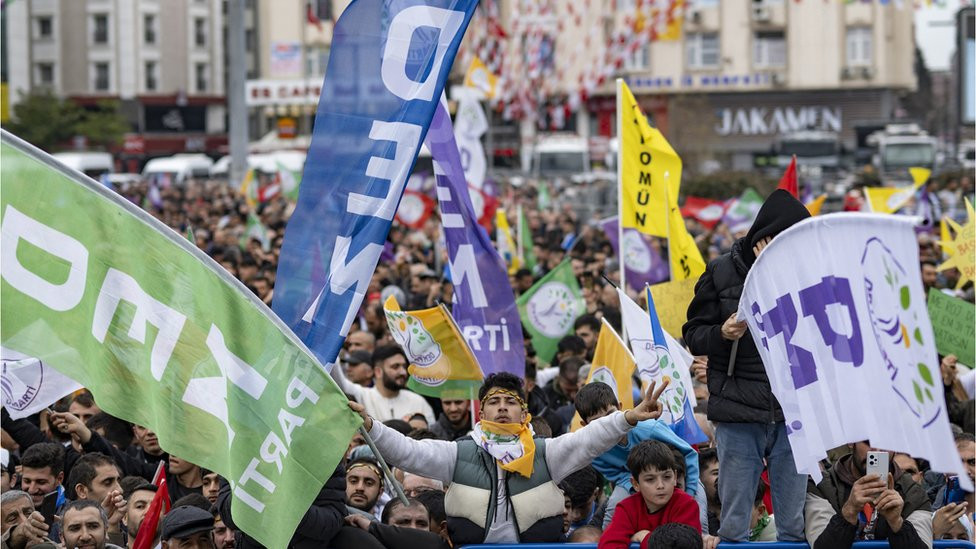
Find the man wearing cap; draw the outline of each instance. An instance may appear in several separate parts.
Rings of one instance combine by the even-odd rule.
[[[212,514],[197,507],[191,506],[182,506],[174,508],[163,518],[161,531],[162,549],[214,549],[212,534],[214,527],[214,518]]]
[[[556,484],[608,450],[638,422],[659,417],[662,407],[658,400],[667,383],[656,389],[652,383],[643,401],[630,411],[614,413],[591,423],[575,432],[551,439],[535,438],[532,430],[522,380],[513,374],[499,373],[487,377],[478,393],[481,404],[480,418],[469,438],[451,442],[431,439],[417,440],[409,438],[371,418],[362,405],[350,401],[349,406],[360,414],[378,449],[391,465],[409,472],[451,484],[444,499],[450,536],[455,544],[556,542],[562,536],[564,497]]]
[[[371,416],[381,421],[396,419],[404,420],[417,413],[423,414],[430,425],[435,421],[433,410],[423,397],[405,388],[409,377],[407,370],[409,363],[403,350],[398,345],[385,345],[377,348],[371,356],[375,382],[373,387],[364,387],[350,381],[338,366],[332,368],[331,372],[341,390],[363,405]]]
[[[348,380],[364,387],[369,387],[373,385],[374,375],[374,368],[371,361],[372,356],[372,351],[362,350],[356,350],[350,352],[344,362],[345,366],[345,374]],[[364,333],[368,334],[368,332],[357,332],[357,334]]]

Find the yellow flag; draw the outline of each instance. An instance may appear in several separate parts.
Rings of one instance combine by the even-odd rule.
[[[688,307],[694,295],[694,291],[698,276],[681,280],[668,281],[650,286],[652,296],[659,319],[664,330],[671,334],[681,334],[683,326],[687,319],[687,313]]]
[[[621,82],[618,105],[623,123],[619,130],[621,162],[621,201],[622,213],[621,222],[625,228],[634,228],[644,233],[660,237],[668,237],[668,209],[670,205],[676,206],[681,176],[681,160],[661,133],[649,125],[635,98],[625,83]]]
[[[636,367],[635,360],[620,337],[606,320],[602,318],[602,324],[590,369],[587,379],[587,383],[597,381],[605,383],[613,389],[624,410],[633,408],[632,381],[632,375]]]
[[[490,99],[494,98],[496,92],[497,78],[476,55],[472,60],[470,65],[465,75],[464,86],[479,89],[484,93],[485,98]]]
[[[920,186],[927,181],[931,173],[927,168],[913,167],[908,169],[913,180],[913,184],[901,187],[865,187],[865,196],[872,211],[878,213],[895,213],[908,202]]]
[[[470,399],[476,393],[484,377],[479,365],[450,314],[443,305],[416,311],[402,311],[394,297],[390,296],[384,303],[385,316],[393,338],[404,351],[411,363],[408,369],[410,376],[407,384],[408,388],[418,393],[434,397]]]
[[[255,170],[252,168],[247,171],[241,184],[240,191],[249,207],[253,210],[257,208],[258,183],[256,180]]]
[[[950,256],[955,254],[955,247],[952,241],[952,233],[950,233],[949,224],[949,219],[944,216],[940,221],[940,239],[938,243],[945,254]]]
[[[508,273],[511,275],[516,273],[521,267],[521,262],[517,254],[517,251],[505,211],[499,208],[496,212],[496,246],[498,251],[508,266]]]
[[[671,280],[678,281],[693,278],[697,279],[705,270],[705,262],[693,236],[688,232],[679,208],[674,203],[671,207],[669,234],[669,259],[671,267]]]
[[[806,207],[811,215],[811,216],[815,216],[819,215],[823,205],[827,196],[826,194],[821,194],[806,204]]]

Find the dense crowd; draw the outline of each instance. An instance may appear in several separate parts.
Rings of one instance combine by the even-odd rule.
[[[855,539],[888,539],[892,547],[930,547],[933,539],[973,539],[973,493],[961,490],[958,479],[930,470],[926,461],[894,452],[887,481],[866,473],[867,441],[836,449],[822,464],[824,479],[818,485],[795,472],[780,412],[745,324],[732,316],[745,272],[770,239],[806,213],[798,201],[768,202],[751,226],[730,227],[720,221],[712,230],[693,220],[686,222],[710,265],[696,293],[682,337],[695,359],[691,367],[698,404],[695,417],[710,440],[692,447],[658,420],[660,387],[640,387],[634,408],[623,411],[609,385],[586,382],[602,318],[620,329],[619,268],[612,245],[593,219],[581,219],[569,203],[540,204],[540,194],[560,196],[558,187],[539,194],[539,182],[501,186],[499,201],[510,213],[523,206],[538,263],[511,275],[512,289],[519,295],[563,261],[571,261],[586,307],[548,365],[538,359],[527,336],[524,378],[499,373],[486,378],[476,401],[424,397],[406,389],[408,360],[388,330],[381,302],[392,294],[406,311],[453,301],[439,221],[434,217],[417,230],[395,224],[333,374],[409,498],[405,506],[359,433],[295,532],[290,547],[448,547],[485,542],[591,542],[603,547],[713,547],[723,541],[807,541],[816,549],[849,547]],[[152,482],[161,463],[173,504],[148,547],[255,547],[259,544],[239,531],[230,510],[231,486],[219,475],[166,452],[150,429],[107,415],[88,391],[79,391],[31,418],[13,420],[3,410],[3,546],[18,549],[59,541],[65,547],[133,547],[157,487]],[[194,243],[270,305],[285,226],[295,204],[280,197],[258,205],[255,212],[227,182],[208,180],[160,188],[147,181],[117,190]],[[944,257],[938,238],[938,218],[966,216],[962,198],[974,194],[969,177],[930,186],[908,209],[929,218],[928,230],[919,231],[920,269],[926,291],[946,291],[973,302],[973,283],[955,290],[958,272],[936,270]],[[959,456],[973,480],[976,456],[972,365],[959,365],[951,354],[941,358],[941,377]],[[736,338],[741,340],[736,377],[726,377],[727,348]],[[850,195],[844,209],[858,209],[857,195]],[[659,251],[667,244],[654,239],[652,249]],[[576,413],[583,427],[570,429]]]

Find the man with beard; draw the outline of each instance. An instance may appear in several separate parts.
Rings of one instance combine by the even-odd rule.
[[[218,549],[235,549],[235,539],[236,531],[224,523],[215,507],[213,512],[214,516],[214,528],[212,534],[214,545]]]
[[[409,376],[407,369],[409,362],[403,350],[397,345],[379,346],[372,354],[375,381],[373,387],[365,387],[351,382],[345,377],[341,367],[332,367],[332,375],[341,389],[355,400],[363,405],[371,416],[381,421],[408,418],[416,413],[423,413],[429,425],[435,422],[433,410],[423,397],[405,388]]]
[[[470,400],[452,399],[441,399],[441,403],[443,411],[436,422],[430,427],[430,431],[434,433],[439,439],[450,441],[456,440],[465,436],[471,429]]]
[[[122,549],[117,546],[106,542],[108,523],[107,517],[98,503],[90,500],[79,500],[67,504],[61,515],[61,540],[65,549],[77,549],[83,547],[87,549]]]
[[[135,540],[153,498],[157,490],[156,486],[142,479],[138,479],[141,481],[136,484],[127,492],[123,492],[123,496],[128,503],[125,513],[122,519],[122,524],[127,534],[127,549],[133,549]],[[153,540],[152,547],[156,545],[157,540]]]
[[[383,477],[378,463],[370,458],[360,458],[350,462],[346,469],[346,504],[350,507],[369,515],[375,515],[374,510],[377,501],[383,490]]]
[[[202,493],[212,505],[216,503],[220,485],[220,476],[218,473],[205,469],[201,468],[202,482],[203,480]]]

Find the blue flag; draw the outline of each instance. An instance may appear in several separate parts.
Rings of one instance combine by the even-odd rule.
[[[663,413],[660,420],[668,424],[677,435],[691,444],[703,443],[708,441],[708,437],[701,429],[696,420],[686,391],[682,386],[681,381],[674,376],[666,376],[667,372],[675,369],[675,362],[672,356],[657,314],[652,295],[648,286],[645,290],[646,294],[654,348],[658,355],[659,359],[660,370],[665,373],[665,378],[670,379],[669,386],[662,395]]]
[[[448,251],[448,265],[454,288],[454,300],[452,314],[479,363],[485,375],[505,371],[524,378],[525,354],[521,326],[513,291],[504,262],[494,248],[484,228],[479,225],[475,216],[449,114],[442,102],[435,112],[426,143],[432,154],[438,200]]]
[[[410,172],[437,105],[459,45],[478,1],[472,0],[354,0],[342,14],[334,29],[332,48],[296,207],[286,230],[277,273],[273,309],[311,349],[323,364],[332,364],[359,309],[380,255]]]

